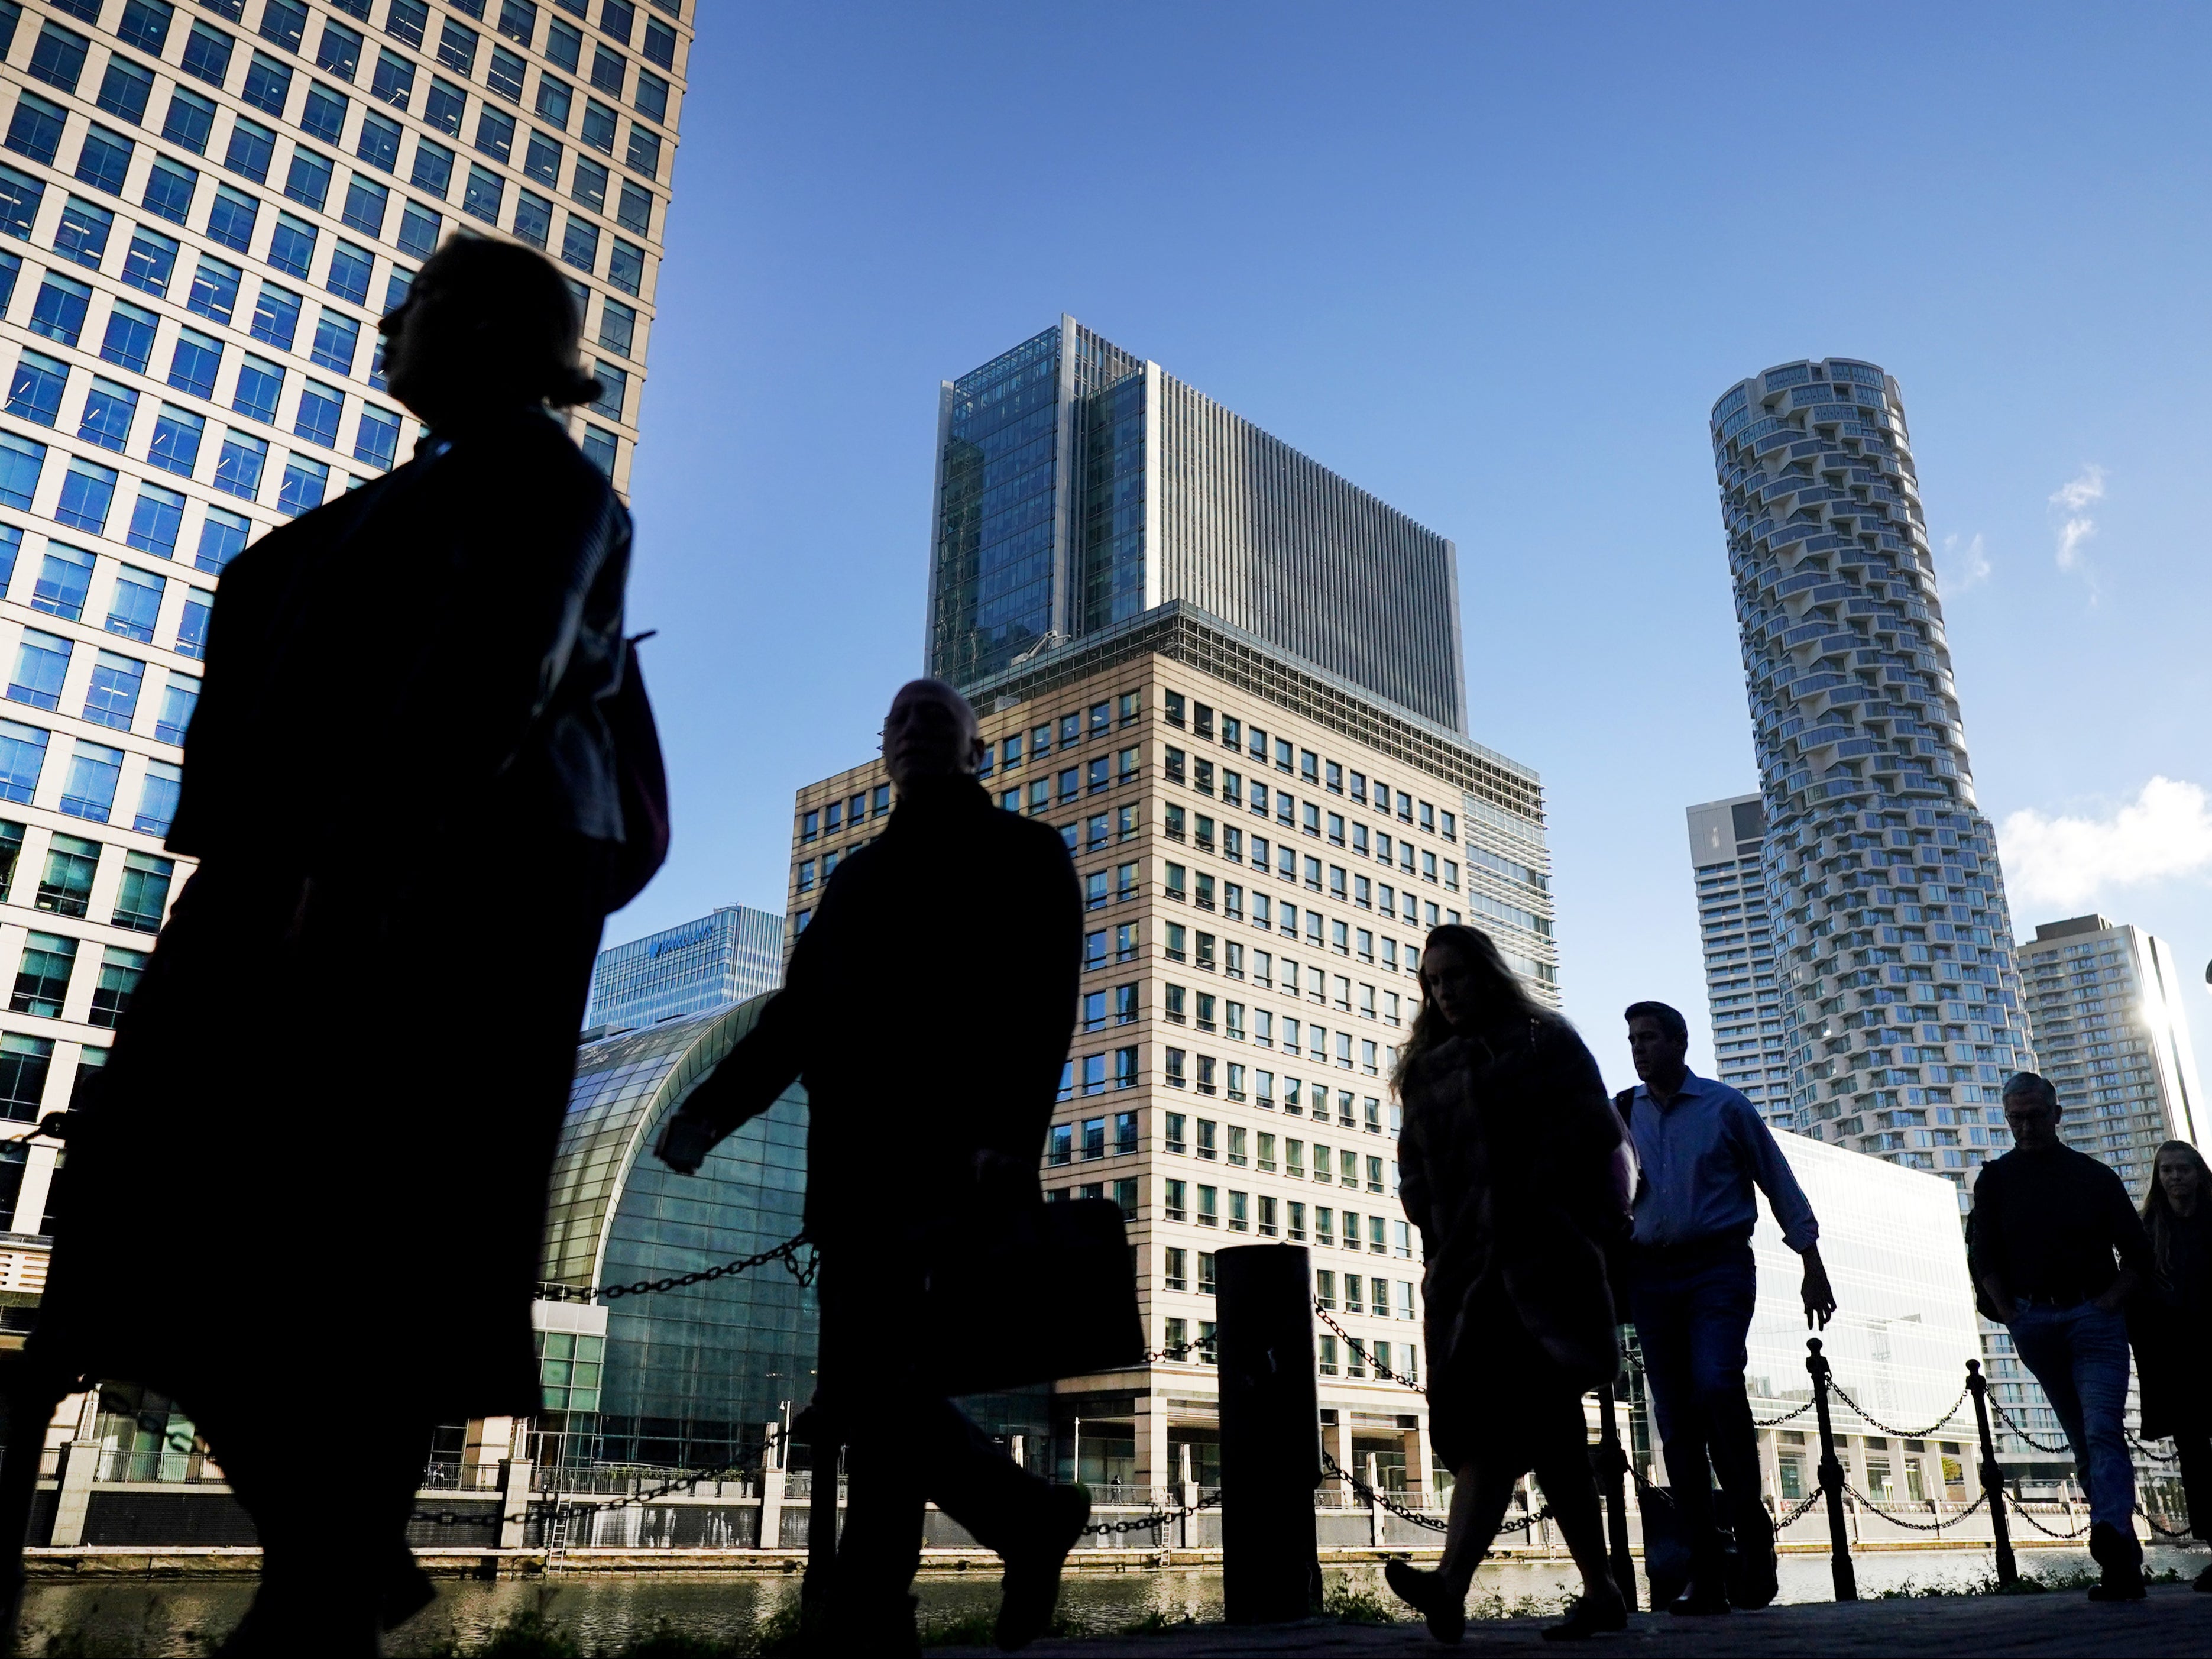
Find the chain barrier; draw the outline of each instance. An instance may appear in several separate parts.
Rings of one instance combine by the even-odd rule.
[[[1777,1517],[1775,1528],[1778,1534],[1801,1519],[1822,1500],[1826,1494],[1822,1488],[1817,1486],[1799,1501],[1794,1508],[1785,1515]]]
[[[1810,1399],[1796,1408],[1778,1417],[1769,1419],[1753,1419],[1753,1427],[1758,1428],[1773,1428],[1787,1423],[1813,1409],[1815,1402]]]
[[[1449,1521],[1415,1511],[1395,1501],[1386,1493],[1374,1489],[1358,1477],[1338,1465],[1325,1449],[1322,1455],[1324,1473],[1345,1479],[1362,1502],[1378,1507],[1409,1522],[1431,1531],[1448,1531]],[[1498,1528],[1497,1537],[1515,1530],[1527,1531],[1553,1516],[1548,1503],[1534,1511],[1507,1521]]]
[[[720,1465],[682,1472],[656,1487],[636,1493],[599,1501],[560,1496],[531,1501],[521,1514],[501,1514],[495,1518],[502,1524],[525,1522],[536,1514],[555,1518],[565,1514],[603,1510],[611,1511],[644,1505],[684,1487],[695,1488],[702,1482],[743,1473],[753,1466],[751,1453]],[[417,1510],[410,1516],[410,1522],[444,1525],[481,1523],[492,1517],[450,1510],[429,1512]]]
[[[2087,1522],[2077,1530],[2069,1533],[2059,1533],[2041,1524],[2021,1500],[2008,1496],[2012,1512],[2045,1536],[2061,1541],[2069,1541],[2086,1536],[2094,1526],[2094,1522]]]
[[[2013,1420],[2000,1401],[1991,1397],[1988,1401],[1990,1408],[2007,1430],[2031,1448],[2049,1455],[2064,1455],[2071,1452],[2070,1442],[2062,1442],[2057,1444],[2049,1444],[2037,1440]]]
[[[2136,1507],[2136,1513],[2142,1518],[2152,1531],[2165,1538],[2183,1540],[2191,1538],[2193,1534],[2188,1526],[2178,1530],[2166,1528],[2138,1503]]]
[[[659,1293],[711,1282],[780,1260],[801,1287],[811,1285],[819,1269],[819,1253],[812,1253],[803,1266],[797,1259],[799,1250],[813,1248],[803,1232],[765,1251],[710,1268],[655,1279],[642,1279],[629,1284],[586,1287],[539,1284],[537,1294],[541,1301],[590,1302],[596,1298],[609,1301],[629,1296]]]
[[[2139,1455],[2153,1461],[2163,1463],[2174,1463],[2179,1461],[2179,1452],[2168,1453],[2158,1453],[2130,1430],[2125,1436]]]
[[[1085,1534],[1118,1535],[1164,1526],[1169,1522],[1188,1517],[1219,1504],[1223,1499],[1218,1488],[1212,1495],[1202,1497],[1196,1504],[1179,1504],[1170,1510],[1155,1510],[1148,1515],[1117,1522],[1094,1522],[1083,1528]]]
[[[1324,1304],[1316,1298],[1313,1304],[1315,1312],[1323,1323],[1346,1343],[1351,1351],[1380,1378],[1397,1383],[1415,1392],[1425,1394],[1425,1388],[1417,1381],[1399,1374],[1369,1357],[1363,1346],[1331,1316]]]
[[[1915,1531],[1940,1534],[1947,1527],[1954,1526],[1965,1520],[1988,1501],[1989,1493],[1985,1491],[1957,1515],[1947,1517],[1940,1516],[1931,1522],[1915,1522],[1885,1509],[1847,1482],[1844,1490],[1863,1508],[1894,1524]]]
[[[1929,1428],[1917,1430],[1905,1430],[1884,1423],[1859,1404],[1841,1385],[1831,1378],[1829,1389],[1864,1421],[1888,1435],[1905,1439],[1921,1439],[1934,1436],[1953,1423],[1968,1397],[1968,1391],[1964,1388],[1943,1417]]]

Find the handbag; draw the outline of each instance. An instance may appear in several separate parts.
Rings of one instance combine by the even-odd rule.
[[[931,1392],[947,1397],[996,1392],[1141,1364],[1146,1353],[1133,1259],[1118,1204],[1097,1199],[1022,1205],[1010,1211],[985,1206],[941,1232],[927,1256],[918,1366]]]
[[[608,912],[620,910],[641,893],[665,861],[670,848],[671,831],[665,763],[652,706],[644,685],[636,646],[653,635],[651,631],[624,640],[620,674],[615,689],[603,706],[614,745],[619,801],[624,833],[609,873]]]

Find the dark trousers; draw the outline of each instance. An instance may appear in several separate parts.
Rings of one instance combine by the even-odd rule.
[[[981,1544],[1004,1556],[1017,1550],[1046,1512],[1047,1482],[1017,1465],[947,1399],[932,1394],[910,1367],[922,1305],[913,1253],[824,1250],[819,1289],[822,1314],[822,1400],[848,1445],[848,1501],[836,1568],[836,1616],[859,1628],[906,1616],[908,1589],[918,1569],[927,1505],[933,1501]]]
[[[1771,1523],[1763,1503],[1756,1436],[1745,1387],[1746,1339],[1756,1296],[1753,1256],[1747,1241],[1722,1241],[1710,1246],[1637,1253],[1631,1276],[1630,1299],[1672,1492],[1692,1546],[1693,1573],[1717,1570],[1723,1551],[1711,1500],[1708,1464],[1719,1479],[1730,1525],[1740,1547],[1758,1552],[1771,1548]]]

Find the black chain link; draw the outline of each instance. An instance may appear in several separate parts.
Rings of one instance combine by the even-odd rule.
[[[1957,1515],[1947,1517],[1940,1516],[1931,1522],[1915,1522],[1887,1510],[1846,1482],[1844,1490],[1867,1510],[1897,1525],[1916,1531],[1940,1534],[1945,1528],[1956,1525],[1975,1512],[1987,1501],[1989,1494],[1986,1490]]]
[[[1787,1423],[1811,1410],[1815,1402],[1808,1400],[1796,1408],[1778,1417],[1770,1419],[1753,1419],[1754,1428],[1773,1428]]]
[[[2163,1463],[2174,1463],[2179,1461],[2178,1451],[2170,1454],[2157,1452],[2130,1430],[2125,1436],[2139,1455],[2153,1461]]]
[[[1085,1534],[1118,1535],[1164,1526],[1169,1522],[1193,1516],[1219,1504],[1222,1501],[1220,1490],[1217,1489],[1212,1494],[1201,1497],[1196,1504],[1179,1504],[1170,1510],[1156,1509],[1147,1515],[1116,1522],[1091,1523],[1083,1529]]]
[[[1968,1396],[1968,1391],[1964,1388],[1943,1417],[1929,1428],[1907,1431],[1887,1424],[1861,1406],[1838,1382],[1831,1378],[1828,1385],[1831,1391],[1863,1420],[1888,1435],[1906,1439],[1920,1439],[1934,1436],[1953,1423]]]
[[[2094,1520],[2086,1523],[2077,1530],[2069,1533],[2057,1532],[2042,1525],[2021,1500],[2008,1494],[2008,1502],[2014,1515],[2025,1521],[2038,1532],[2051,1539],[2065,1541],[2079,1539],[2086,1535],[2094,1525]]]
[[[629,1296],[659,1293],[711,1282],[780,1260],[801,1287],[811,1285],[819,1269],[819,1253],[812,1253],[803,1265],[797,1259],[799,1250],[812,1248],[803,1232],[765,1251],[708,1269],[654,1279],[642,1279],[629,1284],[589,1287],[563,1286],[541,1283],[538,1288],[538,1299],[557,1302],[591,1302],[596,1298],[609,1301]]]
[[[2054,1445],[2040,1442],[2029,1434],[2010,1417],[2000,1402],[1991,1397],[1987,1402],[2004,1429],[2034,1449],[2052,1455],[2070,1453],[2070,1442],[2062,1442]]]
[[[1316,1314],[1331,1330],[1345,1341],[1352,1351],[1380,1378],[1397,1383],[1415,1392],[1425,1394],[1425,1388],[1417,1381],[1399,1374],[1370,1357],[1361,1345],[1331,1316],[1325,1305],[1316,1298],[1313,1304]]]
[[[1825,1496],[1825,1489],[1816,1486],[1814,1491],[1808,1494],[1787,1514],[1778,1517],[1775,1525],[1778,1534],[1802,1518],[1815,1506]]]
[[[521,1514],[502,1514],[495,1518],[503,1524],[526,1522],[535,1515],[554,1519],[566,1514],[602,1510],[611,1511],[645,1504],[669,1495],[680,1488],[695,1487],[702,1482],[745,1472],[752,1467],[752,1454],[721,1464],[698,1469],[684,1471],[656,1487],[635,1494],[600,1500],[578,1498],[564,1496],[531,1501]],[[447,1525],[471,1522],[482,1524],[489,1516],[447,1510],[435,1512],[416,1511],[410,1518],[414,1522]]]

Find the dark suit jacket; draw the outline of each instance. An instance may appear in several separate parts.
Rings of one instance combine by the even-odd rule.
[[[769,1003],[750,1034],[696,1089],[682,1109],[726,1131],[766,1108],[795,1077],[804,1077],[811,1105],[806,1228],[823,1247],[912,1240],[974,1189],[974,1154],[988,1149],[1018,1161],[1030,1195],[1073,1025],[1081,952],[1082,904],[1068,853],[1054,829],[998,809],[975,781],[951,778],[905,791],[882,837],[840,864],[793,951],[784,989]]]

